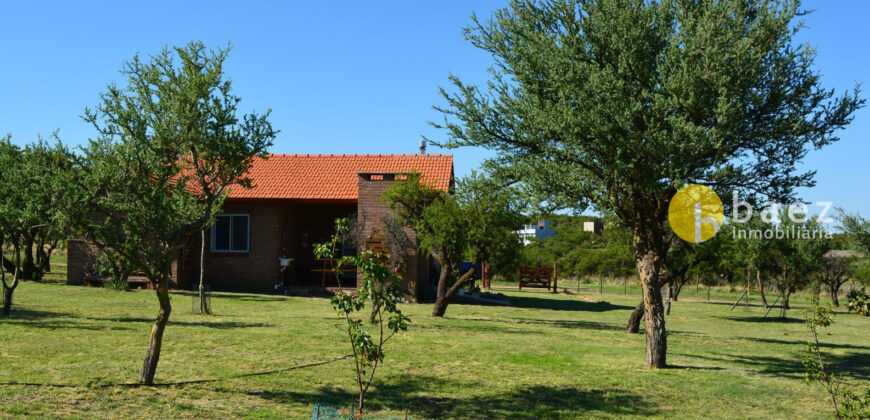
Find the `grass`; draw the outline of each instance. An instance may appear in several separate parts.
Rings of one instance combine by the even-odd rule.
[[[796,309],[784,321],[763,315],[761,307],[730,309],[729,301],[676,301],[666,322],[670,333],[668,360],[673,369],[649,370],[643,367],[644,335],[627,335],[622,331],[638,296],[602,295],[607,304],[586,302],[574,294],[555,294],[536,290],[498,290],[513,299],[514,307],[451,305],[444,320],[428,317],[431,305],[402,305],[413,321],[410,331],[391,341],[386,360],[369,395],[368,407],[374,416],[403,416],[406,410],[412,418],[748,418],[831,418],[828,399],[820,386],[803,384],[800,352],[809,335]],[[118,291],[28,282],[18,288],[12,317],[0,320],[0,381],[10,381],[82,385],[78,387],[0,385],[0,417],[145,418],[309,418],[314,403],[347,404],[354,389],[351,360],[280,373],[182,386],[97,388],[93,385],[136,381],[144,354],[150,325],[158,307],[152,291]],[[349,352],[339,322],[326,299],[244,294],[216,293],[211,300],[217,316],[192,314],[193,296],[182,291],[173,294],[173,313],[166,334],[156,381],[163,382],[216,378],[330,360]],[[870,341],[866,333],[869,319],[843,313],[822,337],[824,353],[832,368],[850,381],[870,386]],[[803,307],[803,298],[794,298],[795,306]]]

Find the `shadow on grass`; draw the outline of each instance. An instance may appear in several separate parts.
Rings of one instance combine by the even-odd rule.
[[[776,315],[771,314],[771,315],[767,317],[759,316],[751,316],[747,317],[733,316],[715,317],[720,319],[740,322],[761,323],[804,323],[805,319],[789,317],[781,318],[778,314]]]
[[[34,310],[23,308],[17,308],[13,305],[11,309],[9,317],[4,317],[0,316],[0,319],[15,320],[37,320],[51,318],[68,318],[75,317],[75,315],[68,313]]]
[[[801,346],[801,348],[806,344],[806,340],[784,340],[767,338],[745,337],[737,337],[735,338],[763,343],[790,345]],[[826,348],[848,349],[867,350],[868,364],[870,364],[870,346],[865,346],[849,344],[842,344],[821,342],[820,345],[823,351]]]
[[[513,296],[508,297],[514,307],[520,308],[543,309],[565,311],[573,311],[602,312],[616,310],[633,310],[633,307],[622,305],[616,305],[604,302],[599,303],[582,301],[583,300],[552,299],[544,297]]]
[[[281,296],[261,295],[257,295],[237,294],[225,292],[218,293],[212,296],[222,299],[231,299],[240,301],[261,302],[274,302],[287,301],[289,297]]]
[[[12,311],[9,317],[0,317],[0,323],[20,325],[29,328],[55,329],[104,330],[133,330],[137,327],[124,325],[140,323],[145,324],[152,324],[154,318],[136,317],[105,318],[93,317],[83,317],[67,313],[21,309]],[[223,329],[250,328],[268,328],[275,327],[275,324],[265,323],[252,323],[229,321],[208,322],[208,321],[199,322],[179,321],[170,319],[169,325]]]
[[[685,365],[669,364],[666,369],[681,370],[724,370],[727,368],[715,366],[695,366]]]
[[[729,365],[739,364],[743,365],[760,374],[772,375],[780,377],[787,377],[800,380],[804,378],[806,370],[802,363],[803,355],[797,354],[780,356],[766,355],[724,355],[722,357],[694,355],[692,357],[725,363]],[[870,364],[867,363],[868,353],[851,352],[843,355],[832,354],[823,350],[822,354],[828,371],[840,375],[849,376],[862,380],[870,379]]]
[[[707,304],[716,305],[728,306],[729,308],[734,305],[734,301],[736,301],[736,296],[733,301],[729,302],[717,301],[711,301],[697,300],[695,301]],[[759,308],[766,311],[767,309],[763,307],[762,303],[752,303],[752,301],[748,307],[755,308]],[[741,308],[746,308],[747,306],[742,300],[734,309],[734,312]],[[773,312],[778,310],[779,304],[771,311],[771,315]]]
[[[511,318],[512,321],[521,324],[527,324],[551,326],[560,328],[602,330],[613,330],[622,331],[626,328],[622,326],[591,321],[569,320],[551,320],[529,319]]]
[[[581,414],[585,417],[595,417],[604,414],[645,416],[656,415],[659,411],[654,405],[646,401],[642,395],[619,389],[599,390],[586,390],[577,388],[546,385],[534,385],[522,386],[517,389],[496,394],[441,397],[433,395],[440,389],[449,389],[456,386],[441,378],[405,375],[397,378],[391,378],[387,382],[377,381],[368,392],[366,403],[367,411],[376,412],[389,410],[403,412],[408,409],[409,416],[431,418],[467,418],[494,419],[498,418],[527,419],[558,418],[575,417]],[[331,388],[322,387],[309,392],[298,392],[281,390],[248,392],[248,394],[269,400],[284,403],[302,403],[310,405],[317,403],[339,406],[347,406],[351,398],[347,392]],[[478,384],[474,389],[485,389],[485,384]]]
[[[129,328],[117,326],[108,327],[91,324],[83,323],[74,314],[47,311],[43,311],[23,309],[16,309],[13,307],[9,317],[0,317],[0,324],[17,325],[27,328],[33,328],[53,330],[72,329],[96,331],[107,330],[124,330]]]
[[[229,299],[241,301],[262,302],[284,301],[288,300],[288,296],[277,295],[242,293],[235,293],[231,291],[210,291],[209,293],[212,298]],[[198,298],[198,292],[174,290],[172,294],[191,298]]]
[[[275,327],[275,324],[263,323],[253,323],[230,321],[207,322],[209,321],[195,322],[173,320],[170,318],[168,325],[171,326],[176,325],[176,326],[199,327],[222,329],[249,328],[258,328]],[[89,317],[84,319],[95,321],[125,323],[145,323],[149,324],[155,321],[153,318],[139,317],[102,318],[97,318]]]

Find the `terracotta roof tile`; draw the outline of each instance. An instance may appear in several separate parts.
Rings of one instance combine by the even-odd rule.
[[[230,191],[229,198],[252,199],[269,199],[357,200],[358,196],[358,172],[395,172],[408,173],[414,171],[421,173],[423,181],[444,191],[448,189],[453,176],[453,162],[452,155],[429,154],[405,155],[313,155],[275,154],[266,159],[256,158],[249,173],[253,181],[253,189],[234,188]]]

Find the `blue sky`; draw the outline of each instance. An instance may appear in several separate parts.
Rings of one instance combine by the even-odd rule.
[[[272,122],[281,132],[271,152],[280,153],[416,153],[421,133],[436,139],[444,136],[426,123],[440,117],[430,106],[442,103],[437,93],[451,72],[469,82],[484,83],[491,57],[468,44],[460,33],[472,12],[485,17],[505,1],[441,1],[317,2],[163,2],[3,2],[0,6],[0,134],[11,133],[15,142],[25,143],[58,129],[64,142],[77,145],[93,135],[93,129],[79,119],[84,107],[96,105],[99,93],[112,81],[123,81],[118,73],[123,62],[138,52],[150,55],[165,45],[177,45],[200,39],[210,46],[234,45],[225,70],[233,80],[235,92],[242,97],[241,111],[272,109]],[[810,1],[804,5],[817,11],[805,18],[808,26],[798,38],[818,48],[817,64],[826,86],[841,91],[863,81],[870,97],[870,32],[865,18],[870,15],[870,1]],[[838,206],[870,216],[870,109],[861,109],[852,125],[840,134],[842,141],[806,157],[804,167],[818,169],[817,186],[801,192],[806,201],[832,201]],[[476,168],[488,152],[478,150],[454,149],[456,172],[461,176]]]

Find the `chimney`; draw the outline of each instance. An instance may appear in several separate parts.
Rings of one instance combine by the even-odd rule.
[[[426,142],[425,140],[421,140],[419,144],[419,153],[421,154],[425,154],[426,152]]]

